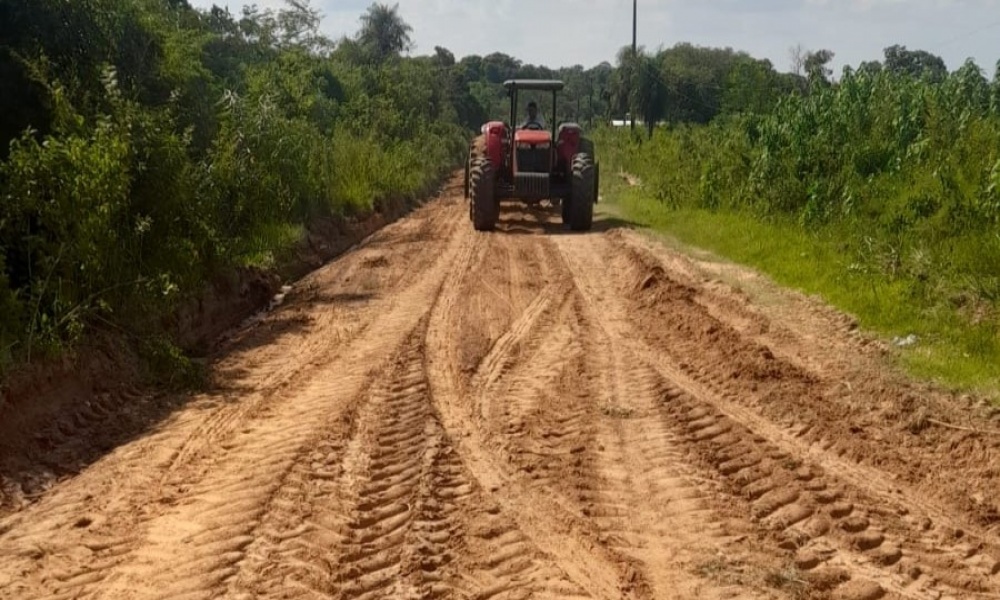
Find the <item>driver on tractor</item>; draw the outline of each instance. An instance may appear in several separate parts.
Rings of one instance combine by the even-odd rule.
[[[534,129],[545,130],[545,120],[538,112],[538,107],[535,101],[530,101],[527,106],[527,117],[520,127],[522,129]]]

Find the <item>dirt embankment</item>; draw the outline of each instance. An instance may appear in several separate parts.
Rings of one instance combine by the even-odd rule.
[[[1000,595],[1000,551],[995,506],[1000,429],[989,412],[942,392],[905,382],[887,368],[880,347],[856,332],[850,319],[734,267],[694,262],[603,219],[590,235],[564,234],[553,216],[506,208],[497,234],[473,233],[458,180],[434,202],[373,235],[356,249],[305,277],[278,310],[236,332],[212,366],[213,384],[203,395],[173,403],[144,435],[113,445],[103,458],[0,520],[0,598],[584,598],[617,599],[767,598],[853,600],[994,598]],[[722,271],[769,298],[763,305],[719,279]]]

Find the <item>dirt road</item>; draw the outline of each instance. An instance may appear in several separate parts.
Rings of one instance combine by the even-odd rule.
[[[149,429],[0,520],[0,598],[68,598],[473,598],[714,599],[721,598],[952,599],[1000,597],[998,426],[987,408],[903,382],[884,367],[883,350],[856,333],[850,320],[737,268],[682,257],[604,218],[590,235],[566,235],[541,212],[505,209],[500,233],[476,235],[468,222],[460,185],[452,183],[438,199],[297,284],[284,305],[235,334],[214,366],[214,384]]]

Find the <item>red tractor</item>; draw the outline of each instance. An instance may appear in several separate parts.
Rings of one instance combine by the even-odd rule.
[[[561,207],[563,223],[574,231],[590,230],[593,219],[593,206],[598,198],[599,166],[595,163],[593,142],[583,136],[581,126],[575,123],[565,122],[556,127],[554,118],[551,132],[532,119],[517,127],[519,92],[552,92],[552,117],[556,114],[557,93],[564,88],[563,82],[551,80],[519,80],[508,80],[504,84],[510,98],[510,125],[501,121],[491,121],[482,126],[482,133],[472,141],[466,168],[465,186],[466,196],[470,201],[470,216],[476,231],[494,230],[499,219],[501,202],[511,200],[537,205],[544,200]]]

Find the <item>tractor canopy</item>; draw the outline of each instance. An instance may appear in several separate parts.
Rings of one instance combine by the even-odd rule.
[[[557,80],[516,79],[505,81],[503,85],[509,91],[516,90],[539,91],[561,91],[564,87],[564,82]]]
[[[522,91],[528,91],[547,92],[551,93],[551,106],[552,126],[551,137],[555,137],[556,109],[556,101],[557,93],[564,88],[564,83],[559,80],[521,79],[513,79],[503,82],[510,98],[510,123],[515,125],[518,121],[518,105],[519,93]]]

